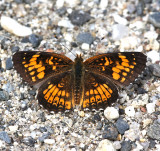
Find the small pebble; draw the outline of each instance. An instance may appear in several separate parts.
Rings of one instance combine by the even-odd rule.
[[[155,12],[151,14],[150,14],[148,18],[148,21],[154,25],[154,26],[159,28],[160,26],[160,12]]]
[[[5,50],[8,49],[9,44],[10,46],[11,41],[7,38],[2,37],[2,38],[1,42],[0,40],[1,48]]]
[[[147,130],[147,134],[150,138],[155,139],[160,141],[160,124],[156,121],[151,125],[150,126]]]
[[[155,112],[155,103],[149,103],[146,105],[147,111],[147,112],[151,114],[151,113]]]
[[[31,34],[28,38],[29,42],[32,44],[33,48],[35,48],[39,46],[41,41],[42,41],[43,38],[40,36],[33,34]]]
[[[20,48],[17,46],[13,46],[12,45],[11,50],[13,53],[18,52]]]
[[[34,146],[36,142],[36,140],[31,137],[26,137],[28,138],[25,138],[21,141],[26,145],[31,147],[35,147]]]
[[[120,151],[131,151],[132,147],[132,146],[130,141],[124,141],[121,143],[121,147]]]
[[[112,31],[112,36],[113,40],[116,40],[114,41],[119,40],[127,36],[128,36],[129,31],[128,27],[124,26],[126,25],[119,24],[115,24],[114,26],[113,24]]]
[[[105,139],[101,141],[95,151],[116,151],[116,149],[114,147],[113,143],[110,141],[106,139]]]
[[[64,0],[57,0],[56,3],[56,7],[59,8],[63,7],[64,3]]]
[[[83,50],[89,50],[90,47],[89,44],[85,43],[83,43],[81,47]]]
[[[123,25],[127,25],[128,21],[124,18],[116,14],[114,14],[113,17],[114,17],[114,21],[119,24]]]
[[[99,130],[101,130],[103,126],[103,123],[102,122],[98,122],[96,129]]]
[[[130,14],[133,14],[134,13],[136,9],[134,4],[130,3],[127,5],[127,9]]]
[[[138,38],[134,36],[130,37],[126,37],[121,39],[120,48],[123,49],[133,49],[138,46],[139,42],[138,44]]]
[[[17,36],[23,37],[28,36],[32,34],[32,30],[28,27],[26,27],[20,24],[15,20],[9,17],[3,16],[1,16],[1,20],[0,21],[2,28],[3,28],[7,31],[16,35]]]
[[[119,115],[118,110],[113,107],[107,107],[104,111],[104,116],[109,120],[111,120],[119,118]]]
[[[145,33],[144,32],[144,37],[151,41],[156,40],[158,37],[158,33],[155,31],[149,31]]]
[[[144,128],[148,126],[148,125],[152,123],[152,119],[147,119],[149,118],[145,119],[142,121],[143,125]]]
[[[55,142],[55,140],[53,139],[44,139],[44,143],[49,144],[54,144]]]
[[[120,141],[114,141],[113,144],[115,149],[118,150],[122,147],[121,146]]]
[[[160,65],[158,64],[153,64],[149,66],[152,67],[152,74],[155,76],[160,77]]]
[[[9,70],[13,68],[13,67],[12,59],[11,58],[7,58],[6,63],[6,70]]]
[[[21,107],[22,111],[26,110],[27,108],[27,102],[23,101],[22,103],[21,101]]]
[[[133,106],[129,106],[125,108],[125,114],[131,117],[133,117],[135,115],[135,111]]]
[[[99,6],[102,10],[106,9],[106,8],[108,5],[108,0],[101,0]]]
[[[117,129],[113,126],[106,126],[104,129],[103,136],[102,134],[103,139],[116,140],[117,140],[118,134],[118,133]]]
[[[18,130],[18,126],[16,125],[14,126],[10,126],[8,127],[11,132],[16,132]]]
[[[83,25],[84,24],[90,20],[91,19],[90,14],[87,13],[83,11],[76,10],[74,11],[69,15],[69,19],[70,19],[72,24],[79,26]]]
[[[125,131],[129,129],[129,126],[127,122],[122,119],[118,119],[116,122],[116,124],[115,124],[120,134],[124,134]]]
[[[9,95],[8,92],[4,91],[0,91],[0,101],[7,101],[9,99]]]
[[[40,138],[39,136],[38,140],[41,142],[45,142],[43,141],[45,140],[51,135],[48,133],[43,134]]]
[[[8,82],[2,86],[2,89],[9,93],[13,91],[13,86]]]
[[[82,33],[78,34],[77,39],[76,37],[77,42],[82,43],[92,44],[94,40],[93,36],[88,32],[84,32],[86,33]]]
[[[58,22],[58,26],[68,28],[73,28],[74,27],[72,23],[68,20],[61,20]]]
[[[84,111],[82,111],[78,112],[78,113],[80,117],[84,117],[85,115]]]
[[[139,1],[136,7],[136,12],[138,16],[142,16],[143,14],[144,9],[145,5],[144,6],[144,1]]]
[[[11,143],[11,139],[8,135],[7,132],[3,131],[1,131],[0,134],[0,139],[4,141],[9,144]]]
[[[78,5],[80,2],[80,0],[65,0],[66,4],[70,5],[68,6],[72,8],[73,7],[78,6]]]

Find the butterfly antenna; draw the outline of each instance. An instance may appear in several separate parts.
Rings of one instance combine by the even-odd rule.
[[[73,53],[70,49],[61,43],[59,44],[64,47],[76,57],[75,53],[74,55]],[[52,35],[54,36],[54,38],[58,39],[57,35],[56,34]]]
[[[64,47],[71,53],[76,57],[76,55],[67,47],[61,43],[59,44]]]

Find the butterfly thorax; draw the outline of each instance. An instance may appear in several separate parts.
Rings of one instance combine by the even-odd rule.
[[[81,99],[82,92],[82,88],[83,84],[82,82],[83,82],[84,70],[83,60],[80,54],[80,56],[76,55],[78,56],[75,58],[75,61],[73,67],[73,73],[74,79],[73,77],[74,81],[73,80],[74,84],[73,86],[74,96],[74,100],[75,104],[79,104]]]

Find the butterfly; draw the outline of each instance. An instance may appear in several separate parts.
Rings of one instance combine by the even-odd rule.
[[[147,58],[143,53],[139,52],[129,52],[107,53],[94,56],[84,61],[81,55],[77,55],[74,61],[67,57],[63,55],[51,52],[29,51],[18,51],[13,56],[13,61],[14,67],[23,79],[23,80],[27,82],[32,86],[39,86],[37,98],[40,104],[45,108],[51,111],[61,111],[70,110],[78,106],[82,110],[87,108],[90,109],[95,109],[104,108],[116,101],[118,97],[118,91],[117,86],[122,87],[128,86],[129,84],[133,82],[144,69],[146,66],[146,62]]]

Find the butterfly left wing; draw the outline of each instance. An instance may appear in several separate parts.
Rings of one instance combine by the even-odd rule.
[[[42,85],[41,86],[38,91],[38,95],[37,98],[40,104],[44,106],[43,107],[49,110],[49,111],[53,111],[57,112],[60,111],[71,110],[74,106],[74,102],[72,98],[73,94],[72,83],[72,75],[70,71],[66,71],[66,72],[61,73],[50,78]]]
[[[71,67],[73,63],[73,61],[67,57],[63,55],[49,52],[31,51],[21,51],[17,52],[13,55],[13,59],[14,67],[20,74],[24,81],[28,82],[30,85],[34,85],[45,81],[46,80],[51,76],[65,71],[70,70]]]
[[[143,53],[139,52],[124,52],[120,53],[111,53],[103,54],[91,57],[92,58],[87,59],[84,63],[86,70],[88,70],[96,72],[107,77],[111,80],[116,84],[123,87],[124,86],[126,86],[133,82],[143,70],[146,66],[146,57]]]
[[[82,98],[80,103],[81,109],[90,108],[88,109],[93,109],[104,108],[116,101],[118,97],[118,91],[116,87],[108,78],[97,73],[95,73],[91,71],[85,71],[83,83]]]

